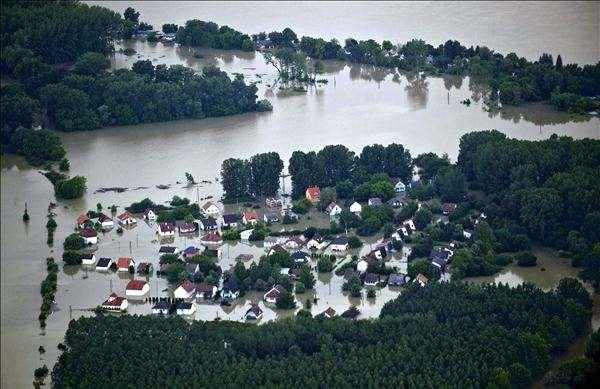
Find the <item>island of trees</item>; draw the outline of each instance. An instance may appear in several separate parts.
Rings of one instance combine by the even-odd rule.
[[[384,307],[379,319],[353,321],[337,317],[331,319],[313,318],[306,314],[257,326],[227,321],[209,322],[194,321],[191,325],[179,317],[135,316],[82,318],[71,322],[67,331],[62,354],[52,372],[52,383],[56,388],[90,386],[96,387],[159,386],[219,387],[244,386],[249,382],[259,382],[265,386],[309,387],[384,386],[528,387],[535,377],[547,369],[552,359],[588,328],[591,315],[589,295],[580,283],[572,279],[564,279],[555,291],[543,292],[529,284],[513,288],[500,285],[477,286],[460,283],[433,283],[424,288],[412,287]]]

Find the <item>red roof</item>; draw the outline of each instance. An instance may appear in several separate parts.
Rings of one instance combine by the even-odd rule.
[[[205,234],[205,235],[201,237],[201,241],[204,242],[215,243],[222,242],[222,239],[219,233],[218,232],[214,232],[214,233]]]
[[[93,230],[88,228],[84,228],[80,233],[80,236],[87,238],[97,237],[97,233]]]
[[[170,223],[166,222],[163,222],[159,223],[159,230],[162,232],[174,232],[174,225]]]
[[[196,291],[200,293],[212,293],[214,289],[214,286],[210,284],[205,283],[201,283],[196,286]]]
[[[130,280],[126,287],[126,290],[142,290],[145,285],[147,284],[146,281],[140,280]]]
[[[306,191],[309,197],[313,198],[317,198],[320,197],[320,188],[317,186],[311,186],[313,187],[308,187]]]
[[[329,317],[331,317],[335,316],[336,312],[332,307],[328,307],[325,311],[324,314]]]
[[[116,217],[120,220],[125,220],[130,218],[134,218],[132,214],[130,212],[126,211]]]
[[[76,221],[78,225],[82,224],[89,220],[90,220],[87,215],[83,214],[82,214],[77,217]]]
[[[129,268],[132,262],[132,258],[130,257],[120,257],[117,261],[117,267],[120,268]]]
[[[442,206],[443,213],[446,214],[452,213],[455,210],[457,205],[454,203],[444,203]]]
[[[205,211],[209,210],[207,209],[214,205],[213,203],[209,201],[204,204],[203,203],[202,209]]]
[[[417,279],[421,282],[423,283],[427,283],[428,282],[428,278],[424,275],[420,273],[417,275]]]
[[[278,284],[277,284],[269,291],[264,295],[265,299],[275,299],[279,294],[285,290],[282,285]]]
[[[126,298],[120,297],[114,293],[111,293],[111,294],[107,300],[103,302],[102,306],[115,307],[120,307],[125,299]]]
[[[191,281],[187,280],[185,280],[185,281],[181,283],[179,287],[182,287],[185,291],[189,293],[196,290],[196,286]]]
[[[249,211],[247,211],[244,213],[244,217],[247,221],[252,220],[258,220],[259,218],[258,212],[253,210]]]
[[[106,221],[111,221],[113,220],[109,217],[103,214],[101,214],[98,219],[101,223],[102,223]]]
[[[332,201],[327,207],[326,210],[327,213],[330,213],[337,205],[336,203]]]

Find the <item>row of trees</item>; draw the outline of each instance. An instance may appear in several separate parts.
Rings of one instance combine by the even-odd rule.
[[[401,145],[393,143],[387,146],[377,145],[365,146],[359,156],[342,145],[329,145],[316,152],[294,151],[289,162],[289,171],[292,181],[293,197],[301,197],[309,186],[316,185],[322,187],[334,187],[338,184],[348,188],[355,187],[370,180],[371,176],[378,173],[385,173],[390,177],[398,178],[406,183],[411,179],[413,163],[410,152]]]
[[[221,26],[215,23],[202,21],[195,19],[186,22],[184,26],[179,27],[176,32],[176,42],[187,46],[206,47],[218,49],[234,49],[248,51],[254,51],[254,45],[250,37],[225,25]]]
[[[556,292],[545,293],[530,285],[513,288],[505,286],[473,286],[460,283],[433,283],[424,288],[409,288],[394,301],[386,304],[379,319],[352,321],[340,318],[326,319],[303,316],[270,322],[258,326],[226,321],[210,322],[194,321],[191,325],[179,317],[134,316],[83,318],[71,321],[65,337],[66,350],[59,358],[52,375],[53,385],[58,388],[88,385],[97,387],[129,385],[215,387],[243,386],[250,382],[260,382],[265,386],[309,387],[426,386],[484,387],[488,385],[526,387],[547,367],[551,359],[587,328],[591,316],[589,296],[577,281],[560,284]],[[152,369],[139,369],[148,363],[152,363]],[[447,343],[453,347],[439,347]]]
[[[223,161],[221,171],[221,180],[223,187],[225,199],[229,200],[244,199],[264,196],[273,195],[278,191],[279,187],[281,173],[283,169],[283,163],[278,153],[274,152],[255,154],[249,160],[233,158],[230,158]]]

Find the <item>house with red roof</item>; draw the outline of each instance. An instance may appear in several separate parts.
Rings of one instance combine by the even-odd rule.
[[[202,210],[203,214],[207,217],[212,217],[216,219],[220,212],[219,208],[213,203],[213,202],[209,201],[204,204],[203,203]]]
[[[175,289],[173,293],[175,298],[188,299],[192,298],[195,296],[196,290],[196,285],[190,281],[189,280],[185,280]]]
[[[78,216],[76,220],[76,226],[81,229],[85,228],[87,224],[91,221],[87,215],[83,214],[82,214]]]
[[[84,228],[84,229],[80,231],[80,235],[84,240],[86,244],[96,244],[98,241],[98,237],[96,232],[92,229],[88,228]]]
[[[145,295],[149,292],[150,288],[149,284],[143,280],[130,280],[126,287],[126,296],[131,298],[134,297],[140,297]]]
[[[102,214],[98,217],[98,221],[101,223],[101,227],[104,229],[109,229],[114,227],[114,220],[106,215]]]
[[[120,271],[129,271],[129,267],[135,265],[135,261],[130,257],[119,257],[117,261],[117,270]]]
[[[455,211],[457,205],[454,203],[447,202],[442,205],[442,211],[444,215],[448,215]]]
[[[207,299],[205,300],[211,299],[215,296],[217,291],[217,286],[206,283],[201,283],[197,285],[196,286],[196,298],[198,299],[202,299],[200,298]]]
[[[252,210],[244,212],[242,220],[243,224],[249,224],[253,225],[257,224],[260,220],[260,217],[257,211],[253,210]]]
[[[245,319],[248,320],[258,320],[262,317],[263,313],[262,309],[256,304],[252,304],[250,308],[246,311],[245,315]]]
[[[202,236],[200,239],[201,243],[207,245],[218,245],[223,243],[223,240],[219,232],[212,232]]]
[[[311,186],[306,189],[305,196],[308,200],[314,203],[318,202],[320,199],[320,188],[317,186]]]
[[[152,209],[148,208],[144,211],[144,218],[149,221],[154,221],[158,218],[157,217],[155,213]]]
[[[331,307],[328,307],[323,313],[323,315],[327,318],[331,318],[335,316],[336,315],[336,311]]]
[[[285,290],[283,286],[279,284],[275,284],[272,289],[267,292],[264,296],[264,300],[269,303],[275,303],[278,296],[281,293]]]
[[[103,310],[112,311],[126,311],[128,307],[128,303],[127,298],[121,297],[114,293],[111,293],[107,300],[104,301],[101,306]]]
[[[128,211],[126,211],[121,214],[117,216],[118,221],[121,225],[125,226],[129,226],[137,223],[137,222],[136,218]]]
[[[421,287],[425,286],[425,284],[429,281],[428,277],[427,277],[421,273],[419,273],[416,277],[414,281],[419,283]]]

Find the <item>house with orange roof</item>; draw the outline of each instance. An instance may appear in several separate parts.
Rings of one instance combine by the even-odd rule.
[[[320,188],[317,186],[311,186],[306,189],[305,196],[308,200],[314,203],[318,202],[320,199]]]

